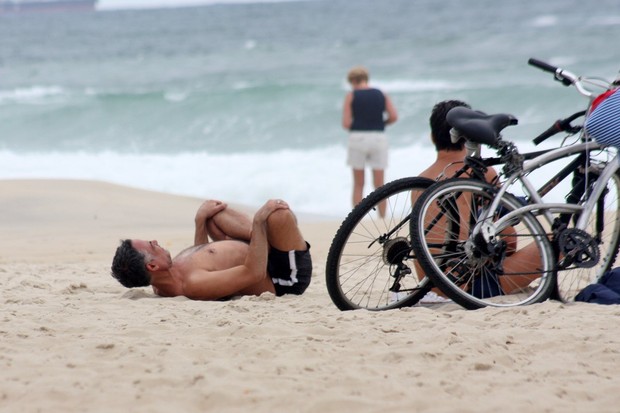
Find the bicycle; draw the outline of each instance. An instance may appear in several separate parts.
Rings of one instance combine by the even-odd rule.
[[[349,310],[363,308],[370,310],[385,310],[414,305],[431,290],[432,286],[428,277],[418,277],[410,243],[409,228],[408,222],[412,211],[412,196],[416,197],[433,184],[433,180],[417,177],[409,177],[390,182],[378,188],[365,197],[349,214],[336,232],[328,253],[326,265],[326,285],[331,299],[340,310]],[[379,206],[382,202],[385,206],[385,217],[379,215]]]
[[[487,115],[464,108],[454,108],[448,114],[448,120],[454,131],[474,145],[484,144],[496,150],[504,163],[502,171],[503,182],[494,184],[472,179],[455,178],[435,183],[421,194],[414,206],[410,222],[411,243],[414,254],[427,277],[447,296],[465,308],[474,309],[489,306],[510,306],[531,304],[551,298],[569,301],[585,286],[595,281],[613,265],[618,252],[620,232],[620,159],[615,149],[594,142],[582,133],[579,137],[579,142],[553,149],[526,161],[513,143],[502,139],[500,131],[509,124],[497,129],[497,121],[510,115],[503,114]],[[554,74],[554,78],[567,86],[571,85],[591,102],[596,95],[585,84],[610,89],[612,85],[600,79],[579,77],[565,70],[531,58],[529,64]],[[527,176],[544,165],[572,156],[577,157],[538,191]],[[574,172],[572,186],[565,203],[543,201],[550,188]],[[525,195],[523,199],[515,195],[519,185]],[[543,133],[537,143],[548,137]]]
[[[415,256],[410,243],[409,222],[413,207],[412,201],[433,184],[434,180],[417,177],[407,177],[390,182],[370,193],[347,216],[334,236],[327,258],[326,269],[326,285],[331,299],[340,310],[349,310],[363,308],[371,310],[385,310],[414,305],[428,293],[434,285],[424,276],[420,266],[415,264]],[[502,164],[502,157],[482,158],[476,153],[464,158],[463,165],[452,177],[466,176],[484,180],[486,168]],[[537,137],[535,141],[563,132],[574,134],[581,129],[570,123],[586,112],[579,112],[569,117],[556,122],[547,130]],[[573,172],[576,166],[571,163],[539,190],[547,194],[556,185]],[[549,151],[539,151],[523,154],[525,159],[532,159]],[[386,216],[381,218],[378,212],[378,205],[383,202],[386,206]]]
[[[411,177],[391,182],[369,194],[345,219],[335,235],[329,251],[326,266],[326,283],[330,297],[336,306],[342,310],[365,308],[371,310],[384,310],[414,305],[433,287],[432,282],[424,276],[419,265],[415,264],[415,255],[409,241],[408,223],[412,208],[411,199],[416,198],[435,181]],[[485,168],[501,164],[502,158],[479,158],[479,152],[465,158],[463,167],[453,177],[465,175],[483,180]],[[586,113],[581,111],[563,120],[556,121],[550,128],[534,139],[535,145],[560,132],[567,132],[570,137],[581,130],[570,123]],[[582,161],[576,159],[542,187],[539,191],[543,196],[573,172]],[[385,201],[387,205],[387,217],[381,218],[376,211],[378,204]],[[532,159],[548,151],[539,151],[522,155],[527,160]],[[501,127],[489,133],[499,134]],[[502,122],[511,122],[505,118]],[[578,191],[573,197],[579,196]]]

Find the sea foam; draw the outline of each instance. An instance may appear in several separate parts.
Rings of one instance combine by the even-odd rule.
[[[143,189],[202,198],[215,198],[259,207],[268,198],[284,198],[301,212],[331,216],[344,216],[351,210],[351,172],[346,163],[346,150],[343,145],[314,150],[302,151],[287,150],[267,153],[211,154],[205,153],[183,153],[171,155],[150,154],[144,155],[107,152],[97,153],[37,153],[19,154],[9,151],[0,151],[0,179],[81,179],[105,181]],[[432,148],[409,147],[391,150],[390,165],[385,174],[388,180],[417,174],[434,155]],[[368,172],[366,194],[372,189],[370,184],[371,178]]]

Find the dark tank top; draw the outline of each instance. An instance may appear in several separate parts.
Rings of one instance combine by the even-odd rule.
[[[352,111],[353,120],[350,131],[383,131],[385,126],[383,116],[385,109],[385,96],[380,90],[372,88],[367,89],[353,90]]]

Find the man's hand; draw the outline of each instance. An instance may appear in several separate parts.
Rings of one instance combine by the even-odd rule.
[[[217,200],[205,200],[199,208],[196,214],[196,221],[201,221],[203,222],[213,217],[213,216],[227,208],[227,204],[221,201]]]

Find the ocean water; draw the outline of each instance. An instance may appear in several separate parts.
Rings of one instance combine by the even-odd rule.
[[[434,103],[446,99],[461,99],[486,112],[508,112],[519,118],[519,125],[506,130],[504,137],[531,149],[530,139],[555,121],[585,107],[586,99],[552,79],[551,75],[526,64],[533,56],[582,75],[614,79],[620,68],[620,1],[614,0],[587,2],[580,0],[442,0],[308,0],[158,9],[104,10],[92,13],[59,13],[0,15],[0,178],[64,178],[93,179],[177,194],[220,199],[260,206],[265,199],[276,197],[288,200],[296,211],[342,217],[350,210],[351,172],[345,164],[347,135],[340,125],[342,102],[348,88],[345,79],[348,68],[361,63],[370,69],[371,83],[390,94],[401,119],[387,131],[390,141],[390,165],[385,174],[389,180],[417,174],[433,161],[434,152],[429,140],[428,116]],[[559,144],[558,139],[546,143],[547,147]]]

